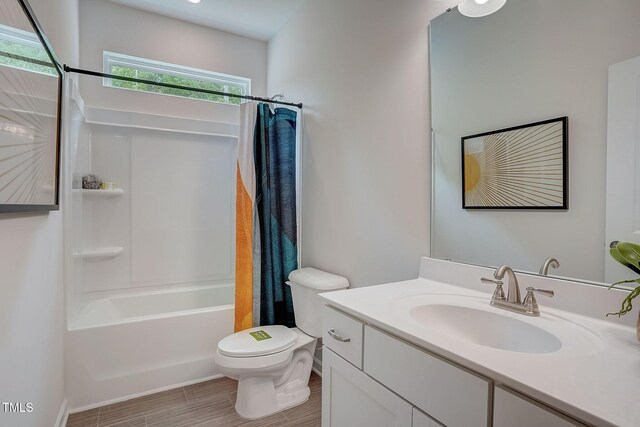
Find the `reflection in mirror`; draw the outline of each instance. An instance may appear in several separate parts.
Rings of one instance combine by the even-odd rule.
[[[611,66],[609,76],[607,147],[607,185],[605,238],[607,243],[615,241],[626,241],[640,244],[640,56]],[[605,259],[605,282],[612,283],[624,279],[638,279],[631,269],[624,269],[624,274],[620,271],[622,266],[611,257]]]
[[[58,209],[58,164],[59,112],[61,73],[54,63],[52,55],[39,37],[37,27],[27,14],[30,10],[26,4],[17,0],[7,0],[0,3],[0,212],[36,211]]]
[[[432,215],[431,254],[438,258],[490,266],[509,265],[521,271],[538,272],[548,256],[556,257],[561,265],[549,274],[600,282],[605,280],[605,262],[608,257],[608,245],[605,239],[605,212],[608,94],[609,69],[612,65],[640,56],[640,2],[633,0],[509,0],[503,8],[491,15],[481,18],[468,18],[453,9],[431,21],[431,67],[433,148]],[[462,206],[461,138],[467,136],[567,116],[569,129],[568,158],[568,210],[465,210]],[[623,199],[630,199],[631,186],[618,185],[613,190]],[[611,265],[617,270],[611,280],[620,280],[628,274],[623,267]],[[628,233],[618,240],[631,240]],[[622,156],[633,157],[634,153],[627,152]]]

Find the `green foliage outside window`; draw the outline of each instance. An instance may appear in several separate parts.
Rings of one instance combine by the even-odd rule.
[[[113,65],[109,73],[114,75],[134,78],[156,82],[216,91],[241,95],[243,94],[243,88],[238,86],[227,85],[171,75]],[[111,85],[115,87],[175,96],[239,105],[243,99],[240,98],[223,96],[181,89],[170,88],[149,84],[112,79]]]
[[[51,63],[51,61],[44,49],[40,47],[29,46],[5,40],[0,39],[0,52],[1,52],[36,60]],[[52,75],[57,75],[56,71],[52,64],[51,66],[37,64],[27,61],[0,55],[0,65],[4,65],[21,69]]]

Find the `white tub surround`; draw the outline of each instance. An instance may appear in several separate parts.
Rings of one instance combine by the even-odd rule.
[[[494,286],[480,284],[480,277],[492,277],[493,269],[424,258],[421,263],[421,273],[419,279],[320,295],[327,304],[355,318],[364,325],[365,353],[368,337],[375,340],[375,328],[468,369],[492,382],[497,391],[504,386],[584,423],[600,426],[637,426],[640,419],[640,372],[637,368],[640,360],[640,345],[635,338],[635,313],[622,318],[605,317],[606,313],[618,310],[625,291],[609,290],[605,287],[575,283],[567,280],[516,273],[522,290],[529,286],[555,290],[555,298],[538,297],[541,317],[530,317],[489,306]],[[416,321],[416,308],[427,304],[457,306],[464,310],[478,310],[501,316],[494,324],[486,323],[486,329],[492,329],[496,334],[487,334],[477,324],[469,326],[469,330],[478,329],[477,335],[461,337],[461,328],[448,321],[431,322],[432,326]],[[540,346],[534,351],[513,344],[522,337],[515,337],[499,342],[492,339],[514,322],[525,322],[530,331],[540,333]],[[546,332],[560,341],[543,340]],[[364,356],[364,370],[367,374],[367,356]]]
[[[112,296],[164,289],[176,289],[191,285],[203,287],[219,283],[233,283],[235,186],[235,156],[238,125],[216,121],[207,121],[91,107],[85,104],[75,85],[68,83],[66,91],[65,127],[67,131],[64,156],[63,197],[69,208],[65,212],[65,270],[68,322],[72,329],[79,312],[86,309],[87,301],[105,298],[104,306],[117,302]],[[89,172],[115,184],[113,190],[81,190],[78,180]],[[212,306],[226,303],[213,302]],[[157,307],[154,301],[148,306]]]
[[[213,359],[218,341],[233,332],[234,276],[234,238],[235,151],[238,128],[235,124],[89,107],[85,105],[76,86],[67,84],[66,93],[63,193],[65,208],[65,278],[67,321],[65,371],[69,408],[73,412],[220,376]],[[87,173],[93,173],[116,184],[114,190],[80,190],[77,180]]]

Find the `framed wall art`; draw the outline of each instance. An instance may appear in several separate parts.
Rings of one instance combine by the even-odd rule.
[[[462,209],[553,209],[568,210],[568,116],[554,119],[462,137]]]

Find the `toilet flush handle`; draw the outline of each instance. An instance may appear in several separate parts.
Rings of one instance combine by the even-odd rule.
[[[340,342],[346,343],[351,341],[350,338],[345,338],[339,335],[335,332],[335,329],[332,329],[328,330],[329,337],[330,336],[334,339]]]

